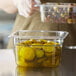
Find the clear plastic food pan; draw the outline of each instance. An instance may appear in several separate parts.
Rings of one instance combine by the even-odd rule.
[[[55,67],[59,66],[59,65],[61,62],[61,56],[62,48],[64,40],[68,34],[68,32],[64,31],[42,31],[44,30],[38,31],[33,31],[25,30],[21,30],[19,31],[18,31],[10,35],[10,37],[13,37],[14,43],[14,49],[16,62],[18,66],[29,67]]]
[[[45,3],[47,4],[35,5],[40,7],[41,19],[42,22],[46,22],[59,23],[67,23],[71,24],[71,23],[75,24],[76,22],[76,3]]]

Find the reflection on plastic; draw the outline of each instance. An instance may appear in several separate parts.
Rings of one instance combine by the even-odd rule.
[[[60,69],[56,68],[29,68],[17,67],[16,72],[16,76],[60,76],[59,73],[58,69],[59,70]]]

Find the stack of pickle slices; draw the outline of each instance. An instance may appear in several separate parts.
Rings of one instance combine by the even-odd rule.
[[[60,61],[61,51],[61,47],[59,43],[52,41],[45,40],[43,39],[37,40],[33,39],[29,39],[29,40],[24,41],[17,44],[16,47],[16,59],[17,63],[19,66],[28,67],[55,67],[59,65]]]

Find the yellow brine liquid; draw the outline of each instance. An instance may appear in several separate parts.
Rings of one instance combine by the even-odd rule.
[[[41,39],[39,40],[32,39],[24,41],[23,41],[17,44],[16,47],[15,52],[16,50],[16,62],[18,66],[29,67],[56,67],[60,64],[61,56],[61,50],[62,48],[60,44],[56,42],[52,41],[45,40]]]

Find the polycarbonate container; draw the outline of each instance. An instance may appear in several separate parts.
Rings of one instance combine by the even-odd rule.
[[[25,30],[21,30],[16,32],[9,36],[12,37],[13,37],[14,43],[14,50],[16,62],[18,66],[29,67],[55,67],[59,66],[59,65],[61,62],[61,53],[64,40],[68,34],[68,32],[62,31],[42,31],[44,30],[38,31],[33,31]]]
[[[42,22],[46,22],[59,23],[67,23],[71,24],[71,23],[75,24],[76,22],[76,3],[58,3],[60,4],[56,3],[48,3],[44,4],[38,5],[40,7],[41,19]]]

